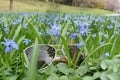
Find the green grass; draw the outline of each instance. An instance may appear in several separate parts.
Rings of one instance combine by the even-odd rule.
[[[112,14],[113,12],[105,10],[93,8],[87,8],[75,7],[63,5],[51,3],[49,1],[48,3],[40,1],[36,1],[32,0],[34,1],[26,0],[14,0],[14,8],[13,12],[58,12],[58,13],[60,12],[74,14],[81,14],[79,13],[84,14]],[[5,11],[9,12],[9,0],[0,0],[0,3],[3,3],[1,4],[0,5],[0,11],[4,12],[2,11],[6,12]]]

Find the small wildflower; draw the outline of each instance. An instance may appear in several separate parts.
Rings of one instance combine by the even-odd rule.
[[[7,35],[9,31],[9,30],[6,26],[4,29],[4,30]]]
[[[26,22],[23,26],[23,28],[27,28],[28,26],[28,24]]]
[[[11,52],[12,52],[12,48],[16,48],[14,49],[18,50],[18,45],[16,44],[17,43],[12,40],[9,40],[5,38],[4,37],[5,42],[2,42],[0,43],[6,46],[5,51],[6,53]]]
[[[105,58],[108,58],[109,56],[109,52],[107,52],[104,54]]]
[[[107,27],[109,30],[113,28],[113,27],[114,26],[110,25]]]
[[[105,42],[99,42],[99,45],[101,45],[105,44]]]
[[[94,34],[92,34],[92,38],[95,38],[96,37],[96,33]]]
[[[78,35],[75,33],[71,34],[70,37],[71,39],[75,39]]]
[[[116,35],[120,32],[117,31],[115,31],[114,34]]]
[[[46,34],[48,37],[50,35],[50,31],[47,31]]]
[[[86,43],[84,42],[79,42],[81,43],[77,43],[76,45],[80,50],[81,48],[81,47],[86,45]]]
[[[54,43],[55,45],[57,41],[55,40],[57,39],[54,39]]]
[[[104,36],[106,39],[110,36],[108,34],[104,34]]]
[[[22,19],[18,19],[17,22],[19,25],[22,21]]]
[[[27,45],[32,41],[28,39],[24,39],[25,46],[26,45]]]

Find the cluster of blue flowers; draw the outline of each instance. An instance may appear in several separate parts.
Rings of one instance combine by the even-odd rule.
[[[33,14],[17,13],[13,13],[15,14],[11,14],[10,18],[8,18],[6,22],[4,21],[2,16],[0,16],[0,31],[2,31],[0,34],[0,35],[3,34],[6,36],[2,36],[0,40],[1,44],[5,46],[5,51],[6,53],[14,51],[13,50],[13,48],[17,50],[19,49],[19,48],[15,41],[11,39],[7,39],[9,34],[13,28],[18,28],[15,26],[21,25],[19,26],[23,26],[22,27],[19,34],[21,35],[25,35],[23,36],[28,37],[23,40],[24,45],[28,46],[30,42],[31,44],[33,39],[33,42],[35,37],[33,31],[32,33],[32,29],[29,24],[29,23],[35,26],[35,30],[39,33],[37,37],[41,37],[42,39],[51,38],[47,40],[54,40],[52,42],[55,44],[57,44],[57,39],[60,38],[61,34],[65,36],[63,37],[69,38],[66,40],[73,40],[73,43],[77,45],[80,49],[82,45],[86,45],[88,44],[84,42],[79,40],[74,41],[75,39],[79,39],[79,37],[82,37],[86,39],[90,34],[91,36],[91,38],[95,41],[99,36],[100,40],[98,43],[98,46],[100,46],[106,43],[112,36],[113,35],[117,36],[119,33],[120,29],[119,18],[114,18],[98,16],[91,16],[93,15],[88,16],[84,15],[80,16],[68,15],[64,15],[56,14],[52,15],[48,14],[44,14],[44,15],[40,13],[41,14],[31,13]],[[62,34],[63,31],[65,31],[66,34]],[[108,20],[109,24],[105,22],[107,22]],[[67,28],[67,29],[65,28],[66,26]],[[33,35],[30,34],[33,33]],[[47,41],[49,42],[51,41]],[[65,29],[67,30],[64,30]],[[5,37],[7,38],[4,38]],[[77,43],[79,44],[76,44]]]

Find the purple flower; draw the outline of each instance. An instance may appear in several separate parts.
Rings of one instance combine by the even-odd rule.
[[[115,31],[114,33],[116,36],[119,32],[120,31]]]
[[[79,23],[77,19],[75,20],[74,21],[75,24],[78,28],[79,24]]]
[[[84,22],[83,23],[82,22],[78,32],[83,36],[87,36],[90,32],[92,29],[89,29],[89,24],[90,23]]]
[[[46,22],[46,23],[50,28],[52,25],[52,23],[50,22]]]
[[[2,24],[2,20],[0,20],[0,24]]]
[[[113,28],[113,27],[114,26],[110,25],[107,27],[109,30]]]
[[[59,25],[55,23],[52,27],[51,25],[50,34],[51,32],[54,36],[58,37],[60,34],[60,29],[61,31],[60,25]]]
[[[75,33],[71,34],[70,37],[72,39],[74,39],[79,35]]]
[[[46,31],[46,35],[49,36],[51,32],[50,31]]]
[[[54,40],[54,44],[58,43],[57,42],[55,38]]]
[[[80,50],[81,48],[81,47],[86,45],[86,43],[84,42],[79,42],[81,43],[77,43],[76,45]]]
[[[28,39],[24,39],[25,46],[26,45],[27,45],[32,41]]]
[[[107,52],[104,54],[105,58],[108,58],[110,54],[108,53],[110,52]]]
[[[18,50],[18,45],[16,44],[17,43],[12,40],[9,40],[5,38],[4,37],[5,42],[1,42],[2,44],[6,46],[5,51],[6,53],[11,52],[12,52],[12,48],[16,48],[14,49]]]
[[[101,45],[105,44],[105,42],[99,42],[99,45]]]
[[[9,30],[6,26],[4,29],[4,30],[7,35],[9,31]]]
[[[15,21],[18,23],[19,25],[22,21],[22,19],[19,19]]]

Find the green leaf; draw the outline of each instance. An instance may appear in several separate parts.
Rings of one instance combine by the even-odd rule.
[[[21,30],[21,29],[22,28],[20,24],[15,31],[15,33],[13,37],[13,39],[14,41],[16,37],[20,35],[19,34]]]
[[[103,62],[102,60],[102,63],[100,65],[103,70],[107,69],[107,65],[104,60]]]
[[[115,72],[113,72],[107,76],[109,77],[108,78],[111,80],[120,80],[120,74]]]
[[[35,76],[37,68],[37,66],[36,68],[37,64],[37,61],[39,53],[38,52],[37,48],[38,46],[37,47],[38,42],[37,37],[35,41],[35,46],[34,46],[30,59],[30,63],[29,61],[28,67],[27,80],[34,80],[36,75]]]
[[[112,59],[120,59],[120,54],[116,54],[118,55],[114,55]]]
[[[46,79],[49,80],[60,80],[58,76],[57,75],[53,73],[54,74],[52,74]]]
[[[6,80],[17,80],[18,76],[19,75],[14,75],[12,76],[8,76],[7,75]]]
[[[100,76],[101,72],[95,72],[93,76],[94,79],[100,78]]]
[[[85,76],[84,78],[83,76],[83,80],[93,80],[93,77],[89,76]]]
[[[87,66],[88,65],[82,65],[84,66],[80,66],[75,72],[77,74],[81,76],[85,76],[83,75],[86,74],[89,70]]]
[[[39,31],[37,31],[36,27],[29,22],[29,25],[31,26],[29,26],[31,29],[33,33],[32,37],[33,35],[33,37],[37,37],[40,43],[43,43],[44,42],[40,36],[39,33]]]
[[[54,65],[50,65],[49,67],[43,70],[38,71],[41,73],[45,73],[46,75],[50,75],[57,72],[57,70],[55,66]]]
[[[69,80],[67,76],[62,76],[61,75],[60,80]]]
[[[63,36],[61,36],[62,42],[64,45],[64,47],[65,49],[68,62],[68,67],[71,67],[71,62],[69,50],[67,43]]]
[[[78,75],[71,75],[70,77],[69,75],[69,80],[82,80],[82,78]]]
[[[120,68],[120,59],[115,59],[114,61],[113,59],[113,64],[110,65],[113,65],[113,72],[118,72]]]
[[[64,63],[60,63],[56,65],[58,66],[57,67],[58,71],[59,71],[64,74],[67,75],[68,75],[73,72],[75,71],[71,68],[67,68],[69,67]]]
[[[100,75],[100,79],[103,80],[109,80],[107,76],[108,74],[105,72],[104,72]]]
[[[106,47],[104,46],[113,45],[111,43],[107,43],[105,44],[104,44],[98,47],[94,50],[86,57],[85,61],[89,59],[93,54],[101,48]]]

